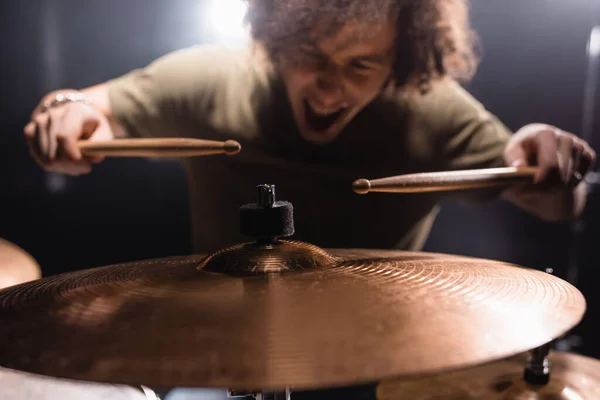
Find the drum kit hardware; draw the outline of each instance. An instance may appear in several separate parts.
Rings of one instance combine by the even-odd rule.
[[[227,393],[228,398],[244,398],[251,397],[257,400],[291,400],[291,390],[287,389],[286,388],[285,392],[277,393],[267,393],[245,392],[239,392],[228,390]]]
[[[9,374],[24,374],[33,386],[49,387],[39,399],[58,400],[50,386],[70,385],[81,394],[86,388],[134,390],[137,398],[151,399],[160,388],[217,388],[226,390],[229,398],[253,397],[258,400],[294,400],[295,393],[375,383],[377,400],[424,399],[594,399],[600,385],[600,362],[550,350],[552,342],[574,328],[583,318],[587,303],[577,288],[552,274],[502,262],[463,256],[393,250],[359,249],[328,249],[290,239],[295,232],[292,203],[277,200],[274,185],[257,185],[257,202],[240,207],[240,229],[250,240],[208,254],[138,261],[72,272],[16,285],[0,291],[0,365]],[[354,192],[440,190],[496,186],[531,180],[535,169],[492,169],[413,175],[381,181],[355,181]],[[151,139],[143,142],[130,141],[95,147],[94,155],[157,155],[163,146],[170,156],[184,156],[209,154],[233,154],[241,149],[237,142],[197,143],[179,146],[172,141]]]
[[[443,399],[460,400],[487,399],[495,400],[516,399],[539,400],[543,399],[566,400],[600,399],[600,365],[597,360],[579,355],[555,351],[549,354],[552,372],[552,376],[547,384],[529,385],[523,378],[523,367],[528,361],[528,354],[526,353],[473,368],[441,374],[427,378],[400,380],[389,380],[381,382],[376,389],[376,399],[381,400],[399,400],[403,399],[420,400]]]

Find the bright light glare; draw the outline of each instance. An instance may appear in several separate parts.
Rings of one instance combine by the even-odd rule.
[[[247,33],[243,24],[243,20],[246,14],[247,6],[245,2],[241,0],[213,0],[208,7],[208,21],[211,26],[213,32],[219,40],[242,40],[247,37]]]
[[[592,32],[589,43],[589,55],[593,57],[597,57],[600,56],[600,26],[596,26],[592,31]]]

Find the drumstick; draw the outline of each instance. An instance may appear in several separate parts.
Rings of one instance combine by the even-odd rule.
[[[421,173],[402,175],[372,180],[360,179],[353,183],[353,191],[359,194],[366,194],[372,192],[395,193],[413,193],[469,189],[532,182],[537,171],[537,167],[527,167],[521,168],[508,167],[504,168],[495,168],[453,171]]]
[[[234,155],[240,152],[242,146],[237,142],[232,140],[224,141],[215,141],[199,139],[185,138],[137,138],[133,139],[119,139],[104,141],[90,141],[84,140],[78,141],[78,145],[83,154],[88,156],[131,157],[168,158],[202,156],[218,154]]]

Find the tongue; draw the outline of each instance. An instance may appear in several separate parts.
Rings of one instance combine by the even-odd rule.
[[[334,124],[344,110],[342,109],[334,113],[330,114],[324,116],[316,114],[310,106],[306,100],[304,101],[306,118],[309,125],[313,130],[318,131],[325,131]]]

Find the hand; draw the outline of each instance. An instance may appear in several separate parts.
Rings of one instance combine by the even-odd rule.
[[[532,124],[524,127],[514,134],[504,152],[504,158],[507,165],[516,167],[537,166],[539,170],[534,179],[534,185],[528,185],[524,187],[514,187],[507,190],[504,197],[523,208],[548,220],[561,220],[579,213],[585,201],[577,197],[579,192],[585,196],[585,192],[580,190],[576,191],[585,176],[594,166],[596,159],[596,154],[586,142],[574,135],[549,125],[539,124]]]
[[[518,167],[535,165],[539,167],[539,172],[535,178],[535,184],[544,186],[573,188],[579,184],[595,163],[596,154],[586,142],[572,134],[548,125],[538,124],[531,124],[516,132],[505,149],[504,156],[507,165]]]
[[[72,102],[57,106],[44,111],[42,105],[46,101],[42,100],[32,114],[31,121],[25,126],[24,131],[31,155],[44,170],[73,175],[80,175],[90,173],[93,164],[103,160],[99,157],[88,157],[82,155],[76,141],[85,139],[94,141],[107,140],[112,140],[114,136],[109,121],[97,110],[93,106],[80,102]]]

